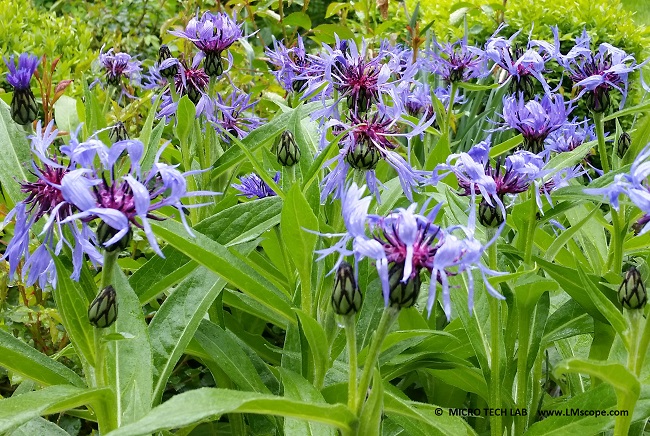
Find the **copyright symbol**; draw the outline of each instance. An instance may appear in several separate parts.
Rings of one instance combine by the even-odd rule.
[[[438,407],[436,408],[435,408],[434,412],[436,416],[442,416],[443,414],[443,409]]]

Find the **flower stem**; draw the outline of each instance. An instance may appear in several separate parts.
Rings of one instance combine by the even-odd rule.
[[[650,329],[646,320],[643,316],[643,309],[639,310],[625,310],[628,320],[628,350],[627,367],[638,379],[641,372],[641,366],[647,351]],[[625,436],[629,434],[629,430],[632,420],[635,407],[638,399],[638,395],[634,396],[628,392],[618,397],[617,409],[621,411],[624,410],[628,411],[627,416],[620,415],[616,417],[614,429],[614,436]]]
[[[530,314],[528,310],[522,307],[517,307],[518,327],[518,336],[517,365],[517,379],[516,406],[518,410],[528,409],[527,405],[528,379],[528,371],[527,366],[528,354],[528,350],[530,338]],[[523,434],[526,424],[527,416],[517,416],[515,419],[515,430],[514,434]]]
[[[528,221],[526,229],[526,237],[524,241],[524,261],[526,264],[530,264],[532,260],[532,255],[534,244],[535,233],[537,225],[537,213],[536,204],[534,192],[531,190],[535,189],[533,185],[529,191],[531,205],[530,203],[529,216]]]
[[[604,132],[604,126],[603,117],[602,113],[593,113],[593,117],[596,129],[598,144],[598,151],[603,171],[607,174],[610,170],[610,166],[606,148]]]
[[[106,343],[102,341],[104,329],[98,328],[94,328],[95,374],[95,387],[99,388],[108,386],[108,381],[106,380],[105,365],[105,352]],[[96,414],[101,435],[117,428],[117,419],[114,408],[109,404],[102,402],[101,410],[97,410]],[[116,249],[115,251],[105,251],[100,285],[100,291],[113,283],[113,273],[119,253]]]
[[[491,367],[490,382],[490,405],[492,409],[501,409],[501,388],[500,363],[501,328],[500,317],[500,300],[488,297],[491,323],[490,344],[491,353],[490,362]],[[500,415],[490,417],[492,436],[501,436],[503,427],[502,418]],[[497,270],[497,247],[495,242],[488,247],[488,256],[489,268],[493,270]],[[486,229],[486,237],[491,240],[494,236],[495,229],[491,228]]]
[[[356,321],[354,315],[342,316],[346,336],[348,353],[349,371],[348,396],[348,408],[353,409],[357,402],[357,372],[358,366],[356,340]]]
[[[445,126],[449,141],[449,144],[451,144],[451,121],[453,113],[453,107],[455,99],[456,92],[457,90],[457,86],[456,82],[452,82],[451,84],[449,96],[449,104],[446,115]]]
[[[382,343],[387,335],[391,326],[396,319],[399,313],[399,309],[392,307],[387,307],[383,312],[377,328],[373,336],[364,366],[362,374],[357,392],[356,403],[353,411],[357,417],[360,415],[365,398],[370,384],[370,380],[380,352]]]

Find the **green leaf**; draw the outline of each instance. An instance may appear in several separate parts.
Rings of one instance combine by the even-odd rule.
[[[563,246],[571,240],[574,236],[588,221],[592,219],[596,212],[601,210],[598,208],[594,208],[591,212],[586,215],[582,220],[568,229],[563,231],[555,240],[547,250],[545,254],[545,258],[549,261],[555,259],[557,254]]]
[[[461,88],[466,89],[472,91],[478,91],[489,90],[497,88],[501,86],[501,84],[499,83],[495,83],[487,85],[483,85],[474,83],[464,82],[457,82],[457,85]]]
[[[282,204],[281,200],[275,196],[254,201],[235,205],[197,224],[195,229],[211,239],[228,246],[257,238],[271,227],[279,223]],[[163,250],[165,258],[154,256],[131,276],[129,281],[142,303],[149,301],[162,292],[179,282],[196,268],[196,263],[179,251],[170,246],[165,246]]]
[[[279,368],[284,392],[283,395],[285,398],[309,402],[316,404],[326,404],[322,394],[308,381],[298,374],[292,371],[283,368]],[[302,436],[306,435],[321,436],[334,436],[336,433],[333,428],[322,424],[291,418],[286,418],[284,426],[284,434],[290,436]]]
[[[86,80],[83,80],[84,95],[85,117],[83,128],[86,139],[93,133],[102,128],[106,127],[105,115],[95,93],[90,91]],[[106,98],[109,98],[107,94]]]
[[[282,209],[280,225],[285,248],[296,267],[301,281],[301,294],[302,308],[306,313],[312,310],[312,296],[311,275],[313,263],[314,250],[319,237],[310,231],[318,231],[318,220],[312,211],[302,192],[300,185],[296,182],[288,192]]]
[[[383,397],[384,399],[383,382],[380,372],[377,368],[374,368],[372,388],[365,403],[363,405],[359,419],[359,430],[360,434],[369,435],[379,435],[381,427],[383,410]]]
[[[182,355],[187,345],[192,338],[209,307],[227,282],[203,267],[198,267],[184,280],[178,285],[174,291],[164,302],[155,315],[148,327],[152,350],[154,378],[154,390],[153,394],[154,404],[160,403],[168,379],[176,364]]]
[[[21,341],[5,331],[0,330],[0,366],[11,370],[44,386],[62,384],[71,384],[82,388],[86,384],[76,373],[64,365],[46,356],[27,344]]]
[[[490,148],[489,154],[492,159],[503,154],[518,146],[523,140],[523,136],[520,134]]]
[[[195,106],[186,95],[179,100],[176,115],[177,123],[175,129],[175,133],[181,144],[187,144],[189,136],[194,124],[194,120],[196,116],[196,110]]]
[[[552,313],[549,318],[546,324],[542,341],[542,348],[545,349],[547,344],[550,344],[557,340],[564,339],[573,336],[584,334],[590,334],[594,332],[594,327],[593,320],[578,303],[570,298],[566,303]]]
[[[74,132],[80,123],[79,117],[77,111],[77,100],[71,97],[64,95],[62,95],[53,106],[54,108],[54,114],[56,121],[57,128],[61,130],[61,131]]]
[[[650,111],[650,103],[641,103],[641,104],[618,111],[611,114],[603,118],[603,121],[608,121],[625,116],[630,115],[635,115],[639,113],[646,112]]]
[[[117,398],[118,424],[122,425],[135,421],[151,410],[153,381],[152,352],[147,327],[139,300],[130,286],[126,277],[120,269],[116,268],[113,272],[113,283],[116,290],[119,307],[118,317],[113,327],[113,331],[122,332],[132,336],[132,339],[128,339],[108,342],[107,365],[108,379]]]
[[[349,27],[343,25],[337,24],[321,24],[313,29],[313,32],[318,42],[333,43],[335,40],[335,34],[341,39],[355,39],[355,35]]]
[[[28,392],[18,396],[0,400],[0,434],[43,415],[47,415],[60,412],[84,405],[95,403],[99,401],[104,401],[109,393],[108,389],[90,389],[80,388],[68,385],[59,385],[49,387],[36,391]]]
[[[145,154],[143,158],[141,166],[143,170],[148,170],[152,168],[156,155],[160,149],[160,143],[165,125],[164,121],[160,121],[153,130],[146,143],[143,142],[146,148]]]
[[[300,321],[301,326],[309,344],[309,349],[312,355],[314,367],[314,383],[318,388],[321,384],[325,373],[330,366],[330,360],[327,337],[323,328],[316,320],[299,309],[294,309]]]
[[[460,417],[453,416],[449,416],[448,411],[442,408],[442,414],[438,415],[437,406],[410,401],[401,397],[401,392],[385,381],[384,386],[384,412],[389,416],[405,417],[412,421],[415,420],[427,426],[427,435],[439,435],[443,436],[454,435],[476,435],[475,431]]]
[[[152,228],[157,235],[165,240],[171,245],[198,263],[206,267],[275,313],[281,316],[289,323],[295,323],[295,316],[292,311],[290,302],[282,292],[262,277],[258,272],[234,255],[224,246],[195,231],[195,238],[188,238],[184,226],[180,223],[170,220],[158,223],[154,222],[151,223]]]
[[[626,337],[625,332],[627,329],[627,324],[621,312],[602,292],[587,276],[580,265],[578,265],[578,272],[580,279],[584,286],[588,296],[599,311],[619,334],[622,338]]]
[[[80,289],[79,283],[72,281],[69,276],[69,272],[62,262],[60,256],[52,255],[53,260],[57,271],[57,286],[53,291],[55,302],[67,333],[69,335],[77,353],[84,361],[94,366],[95,362],[94,345],[94,335],[93,328],[88,319],[88,309],[90,302],[85,292]]]
[[[195,339],[209,358],[217,364],[226,375],[242,390],[263,393],[270,393],[248,356],[234,338],[231,333],[212,323],[204,319],[195,334]]]
[[[350,424],[355,418],[345,405],[316,404],[263,394],[222,389],[203,388],[178,395],[152,410],[149,414],[139,421],[110,432],[107,436],[127,436],[146,435],[162,430],[183,427],[228,413],[247,413],[291,417],[331,425],[346,431],[350,431]]]
[[[31,159],[30,152],[30,147],[26,138],[26,133],[12,120],[9,107],[5,102],[0,100],[0,183],[7,207],[8,208],[13,208],[15,204],[25,198],[25,194],[21,192],[19,183],[27,179],[26,175],[23,169],[27,167]]]
[[[8,436],[32,436],[36,435],[59,436],[70,436],[67,432],[54,423],[40,417],[31,420],[22,425],[9,434]]]
[[[304,29],[309,30],[311,29],[311,19],[306,13],[302,12],[294,12],[282,19],[282,24],[286,26],[301,27]]]

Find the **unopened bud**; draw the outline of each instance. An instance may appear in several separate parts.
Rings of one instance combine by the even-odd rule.
[[[161,67],[159,71],[162,77],[166,78],[168,80],[173,80],[178,72],[178,64],[173,64],[162,69],[163,64],[169,59],[174,59],[169,48],[167,45],[161,45],[159,52],[158,62]]]
[[[282,133],[280,142],[277,153],[277,160],[282,166],[289,167],[295,165],[300,160],[301,152],[295,140],[294,135],[289,131],[287,130]]]
[[[101,245],[107,252],[122,251],[128,247],[131,241],[132,237],[132,230],[129,228],[128,232],[117,242],[107,246],[103,245],[113,238],[119,231],[102,221],[99,225],[97,231],[97,240]]]
[[[586,93],[585,96],[586,102],[588,109],[594,113],[602,113],[606,111],[610,105],[611,101],[609,89],[605,88],[598,87],[592,91]]]
[[[479,205],[479,221],[483,226],[488,227],[497,227],[503,223],[504,217],[501,209],[496,205],[492,205],[488,204],[486,200],[482,199]]]
[[[619,300],[624,308],[630,310],[641,309],[647,304],[647,296],[645,287],[640,273],[635,267],[631,267],[627,272],[619,288],[618,292]]]
[[[115,288],[111,285],[109,285],[100,292],[89,306],[88,315],[89,320],[92,325],[98,328],[105,328],[111,326],[116,320],[118,312],[118,307]]]
[[[534,97],[535,93],[535,89],[534,82],[532,76],[528,75],[524,75],[517,78],[513,76],[510,86],[510,92],[515,95],[523,94],[524,100],[528,101]]]
[[[623,157],[629,148],[631,144],[631,137],[627,132],[623,132],[619,137],[617,144],[617,149],[616,149],[618,157],[621,158]]]
[[[342,262],[338,268],[331,301],[335,313],[339,315],[355,315],[359,310],[362,303],[362,294],[358,287],[354,275],[353,267],[348,262]]]
[[[354,169],[363,170],[373,170],[377,165],[380,158],[380,154],[378,149],[368,141],[364,140],[354,145],[348,152],[345,157],[346,162]]]
[[[124,124],[120,120],[110,129],[109,136],[109,140],[113,143],[130,139],[128,133]]]
[[[389,297],[389,301],[390,305],[399,309],[412,307],[417,300],[419,294],[421,282],[419,272],[416,271],[415,274],[408,278],[406,282],[402,282],[404,271],[404,263],[394,263],[389,270],[389,288],[390,292]]]
[[[38,117],[38,107],[33,93],[30,88],[25,89],[14,89],[14,93],[11,102],[11,118],[18,124],[25,125],[32,123]]]
[[[200,90],[194,85],[190,82],[188,80],[187,85],[187,95],[191,102],[192,101],[196,106],[200,100],[202,96],[202,94]]]

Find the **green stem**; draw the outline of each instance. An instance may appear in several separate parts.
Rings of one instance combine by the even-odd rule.
[[[594,113],[593,117],[596,129],[598,144],[598,151],[601,163],[602,168],[604,173],[608,173],[610,169],[609,159],[607,154],[605,141],[603,116],[602,113]]]
[[[501,308],[499,299],[488,297],[489,303],[491,328],[490,339],[490,347],[491,351],[490,364],[490,407],[493,409],[501,409],[501,385],[500,362],[501,327],[500,314]],[[492,436],[502,436],[503,425],[502,418],[500,415],[490,417]],[[488,247],[488,260],[490,269],[497,270],[497,247],[495,242]],[[486,229],[486,237],[491,240],[494,236],[495,229],[491,228]]]
[[[353,411],[357,417],[360,415],[370,383],[371,377],[381,350],[381,346],[393,323],[396,320],[399,313],[399,309],[392,307],[387,307],[383,312],[377,328],[373,336],[364,366],[357,393],[356,403]]]
[[[634,356],[634,361],[633,370],[636,375],[640,375],[643,365],[650,343],[650,323],[647,318],[642,321],[643,323],[643,329],[639,339],[635,357]]]
[[[99,388],[109,386],[106,377],[105,359],[106,343],[102,340],[104,329],[98,328],[94,328],[95,374],[95,387]],[[102,401],[102,405],[98,405],[99,410],[96,410],[96,414],[101,435],[117,428],[117,416],[113,413],[108,413],[115,410],[108,404]],[[110,252],[105,250],[100,285],[100,292],[105,288],[113,283],[113,273],[119,253],[117,250]]]
[[[348,407],[353,410],[357,402],[357,373],[358,365],[356,339],[356,321],[354,315],[342,316],[346,336],[348,353],[349,371],[348,396]]]
[[[445,123],[445,127],[449,141],[450,146],[451,144],[451,120],[453,113],[453,107],[457,90],[457,86],[456,82],[452,82],[451,85],[449,97],[449,105],[447,110]]]
[[[610,244],[610,256],[608,256],[611,261],[609,267],[614,273],[618,274],[621,273],[623,252],[623,243],[624,235],[622,231],[622,217],[624,213],[623,209],[618,211],[611,207],[611,212],[613,228]],[[621,206],[622,209],[625,206]]]
[[[529,191],[530,204],[529,215],[526,231],[526,237],[523,242],[524,246],[524,261],[526,264],[530,264],[532,260],[532,256],[534,244],[535,233],[537,226],[537,207],[535,199],[535,195],[532,190],[536,188],[532,187]]]
[[[530,314],[528,310],[522,307],[518,307],[518,342],[519,344],[517,352],[517,379],[516,406],[518,410],[528,409],[527,404],[528,372],[527,367],[528,353],[528,349],[530,338]],[[515,420],[515,430],[514,434],[523,434],[524,432],[527,416],[517,416]]]

